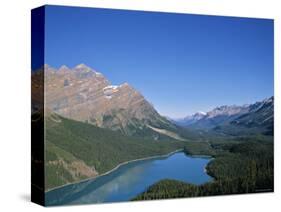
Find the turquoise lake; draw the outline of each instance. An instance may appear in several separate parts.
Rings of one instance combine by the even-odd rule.
[[[174,179],[198,185],[212,180],[212,178],[204,172],[205,167],[211,159],[207,157],[191,157],[182,152],[178,152],[169,156],[132,162],[121,166],[113,172],[103,176],[83,182],[65,186],[48,192],[46,192],[46,205],[50,206],[53,205],[81,204],[127,201],[144,191],[151,185],[163,179]]]

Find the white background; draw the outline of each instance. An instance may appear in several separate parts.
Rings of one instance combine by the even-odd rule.
[[[60,211],[64,210],[73,211],[81,210],[86,211],[147,211],[173,211],[177,210],[210,211],[276,211],[281,202],[280,173],[280,120],[280,49],[280,22],[281,6],[278,5],[278,0],[186,0],[79,0],[51,0],[47,1],[33,0],[6,1],[2,0],[0,10],[0,115],[0,211],[28,211],[47,210],[43,207],[34,204],[29,201],[30,197],[30,9],[45,4],[52,4],[99,7],[144,10],[206,14],[252,17],[275,18],[275,192],[267,194],[226,196],[222,197],[211,197],[176,200],[138,202],[64,207],[57,207],[48,210]]]

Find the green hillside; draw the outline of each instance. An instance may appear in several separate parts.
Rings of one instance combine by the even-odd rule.
[[[106,172],[112,169],[120,163],[131,160],[151,156],[165,154],[180,148],[183,146],[179,141],[160,141],[148,140],[130,137],[123,135],[120,133],[105,129],[99,128],[89,124],[63,118],[55,114],[50,114],[45,118],[46,124],[46,156],[45,160],[46,170],[46,190],[69,183],[79,181],[83,179],[96,176]]]

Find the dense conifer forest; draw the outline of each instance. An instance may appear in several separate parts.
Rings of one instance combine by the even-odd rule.
[[[207,173],[213,177],[213,181],[198,186],[170,179],[163,180],[151,186],[144,192],[132,200],[148,200],[168,198],[193,197],[215,195],[236,194],[245,193],[268,192],[273,191],[274,186],[273,171],[273,142],[268,141],[269,137],[265,140],[256,142],[242,142],[230,145],[229,144],[223,145],[217,145],[215,149],[216,153],[213,160],[206,166]]]

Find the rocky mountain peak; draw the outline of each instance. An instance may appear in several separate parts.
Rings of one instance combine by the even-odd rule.
[[[91,70],[91,68],[83,63],[76,65],[73,69],[78,71],[81,70]]]
[[[195,114],[188,116],[187,116],[183,119],[188,120],[192,120],[190,119],[194,120],[198,120],[206,116],[206,113],[204,112],[198,111],[200,112],[196,112]]]
[[[226,105],[222,105],[224,106],[217,107],[214,109],[208,112],[206,118],[213,118],[217,116],[230,116],[242,113],[248,111],[248,107],[233,105],[228,106]]]
[[[47,78],[46,82],[46,107],[52,111],[62,116],[79,121],[90,123],[99,127],[108,128],[113,130],[120,131],[125,134],[130,135],[138,134],[143,135],[139,131],[146,130],[150,132],[150,137],[159,139],[159,132],[163,133],[160,129],[164,126],[168,128],[172,128],[175,126],[166,119],[158,114],[151,104],[146,100],[142,94],[126,82],[120,85],[112,85],[102,74],[83,64],[79,64],[72,69],[66,67],[62,67]]]
[[[274,97],[272,96],[269,98],[267,98],[262,101],[265,103],[273,103],[274,99]]]
[[[70,70],[70,68],[65,65],[63,65],[58,69],[61,70]]]
[[[72,71],[71,70],[71,69],[66,66],[67,65],[63,65],[57,70],[57,74],[62,74],[60,75],[65,74],[66,74]]]
[[[47,69],[51,67],[47,64],[44,64],[44,67],[42,68]]]

